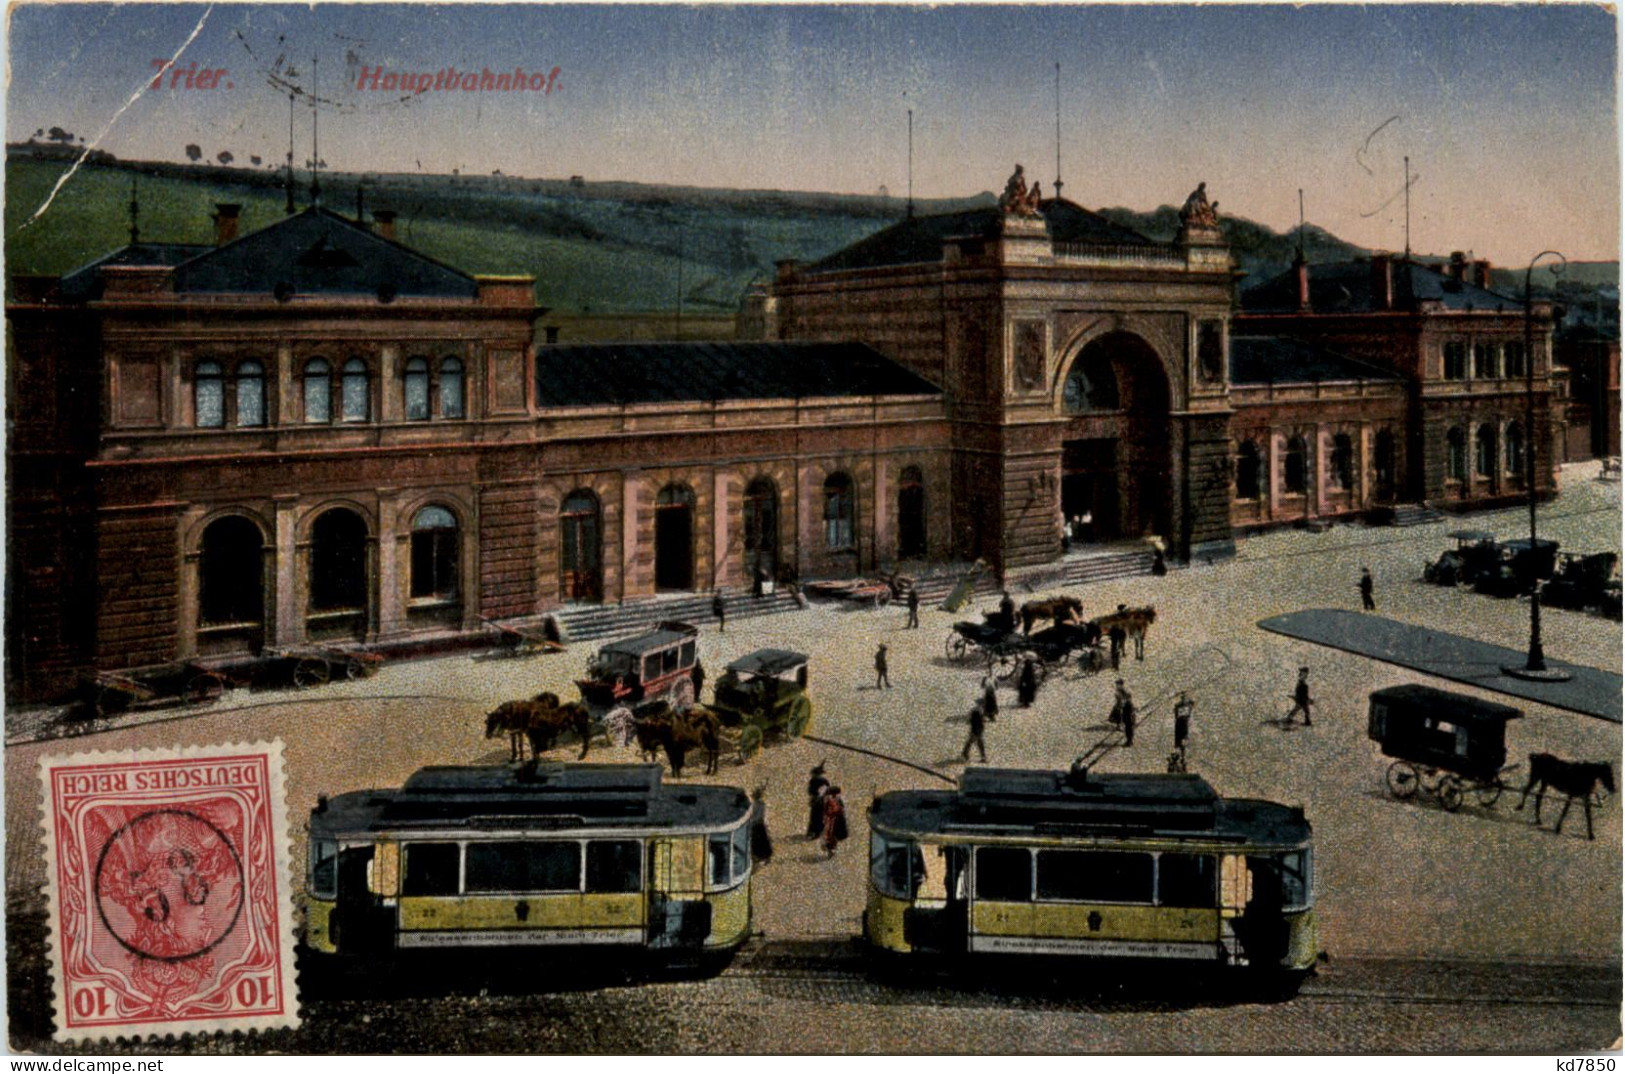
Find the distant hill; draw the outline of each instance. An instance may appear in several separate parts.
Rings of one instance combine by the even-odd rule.
[[[731,315],[751,282],[771,279],[779,259],[816,260],[901,219],[906,207],[901,198],[866,195],[700,188],[595,180],[386,173],[322,173],[323,204],[341,213],[354,213],[358,185],[369,209],[395,209],[401,241],[471,273],[535,274],[537,302],[563,318],[676,311],[701,318]],[[287,196],[276,169],[115,160],[104,155],[85,163],[41,218],[24,226],[69,165],[63,147],[22,144],[7,147],[6,259],[10,273],[66,273],[128,241],[131,178],[138,182],[140,236],[149,241],[210,242],[212,205],[220,201],[242,203],[244,232],[281,219]],[[1221,224],[1248,286],[1288,268],[1298,237],[1241,218],[1225,218]],[[1113,207],[1099,211],[1109,219],[1158,240],[1171,240],[1179,228],[1176,208],[1166,205],[1148,212]],[[1303,235],[1310,262],[1358,257],[1366,252],[1311,224]],[[992,205],[994,195],[986,192],[967,199],[918,200],[916,212],[935,213]],[[1617,289],[1618,265],[1612,262],[1572,266],[1569,280],[1596,275]],[[308,203],[308,176],[301,175],[295,205]]]

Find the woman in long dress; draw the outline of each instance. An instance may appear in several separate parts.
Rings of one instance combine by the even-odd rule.
[[[806,828],[806,838],[811,839],[819,837],[824,827],[824,816],[823,797],[831,782],[824,777],[825,766],[821,763],[811,769],[810,776],[807,787],[808,807],[808,816]]]
[[[826,856],[833,856],[840,842],[846,838],[848,833],[843,801],[839,787],[831,786],[825,793],[823,801],[824,809],[824,825],[822,835]]]

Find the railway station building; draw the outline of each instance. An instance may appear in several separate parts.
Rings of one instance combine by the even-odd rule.
[[[1320,319],[1317,310],[1235,309],[1236,270],[1202,188],[1188,198],[1175,242],[1155,242],[1061,198],[1042,199],[1012,183],[998,207],[905,219],[812,265],[784,264],[756,310],[754,338],[708,343],[536,343],[535,279],[469,275],[395,242],[391,213],[357,221],[316,206],[241,236],[236,206],[219,205],[213,246],[132,242],[68,275],[10,280],[7,697],[17,701],[62,696],[86,669],[120,670],[184,659],[232,660],[313,643],[430,649],[576,602],[634,601],[664,593],[747,589],[757,577],[842,577],[909,562],[984,560],[1008,579],[1062,556],[1062,523],[1087,517],[1093,541],[1161,539],[1176,559],[1227,555],[1237,528],[1364,509],[1444,489],[1493,498],[1516,491],[1509,473],[1449,485],[1455,462],[1432,425],[1491,426],[1500,452],[1513,450],[1511,314],[1467,320],[1498,340],[1499,374],[1416,383],[1452,338],[1428,321],[1404,360],[1351,328],[1401,317]]]

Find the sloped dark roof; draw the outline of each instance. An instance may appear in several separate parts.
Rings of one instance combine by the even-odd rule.
[[[60,295],[68,301],[93,300],[101,295],[102,269],[111,266],[175,266],[214,248],[207,245],[171,243],[132,243],[119,248],[63,276],[60,285]]]
[[[1002,218],[1002,209],[990,207],[946,214],[911,217],[890,226],[809,266],[806,271],[817,272],[941,261],[943,242],[952,237],[993,237]],[[1042,202],[1040,210],[1054,241],[1070,243],[1160,245],[1136,232],[1062,198]]]
[[[681,401],[816,398],[851,396],[940,394],[939,388],[862,343],[762,342],[717,342],[713,343],[617,343],[545,346],[537,348],[537,395],[539,406],[616,405]]]
[[[1432,266],[1397,259],[1391,263],[1394,310],[1414,311],[1423,303],[1437,303],[1450,310],[1522,310],[1522,301],[1446,276]],[[1365,313],[1381,311],[1374,299],[1372,263],[1368,260],[1309,264],[1311,310],[1316,313]],[[1296,270],[1291,269],[1241,293],[1241,308],[1251,312],[1299,312],[1299,297]]]
[[[1294,338],[1279,336],[1252,336],[1231,334],[1230,343],[1230,377],[1233,385],[1312,383],[1320,381],[1400,381],[1401,377],[1393,372]]]
[[[401,245],[378,236],[365,227],[325,209],[313,207],[182,263],[176,270],[176,291],[182,293],[274,293],[281,287],[294,294],[353,294],[472,298],[478,293],[473,278]]]

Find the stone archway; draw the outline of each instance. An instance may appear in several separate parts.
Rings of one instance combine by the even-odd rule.
[[[1067,420],[1062,432],[1061,511],[1069,521],[1083,520],[1079,535],[1086,540],[1106,540],[1151,535],[1172,536],[1174,490],[1170,381],[1161,358],[1151,344],[1136,334],[1118,330],[1096,337],[1080,347],[1066,368],[1060,384],[1060,410]]]

